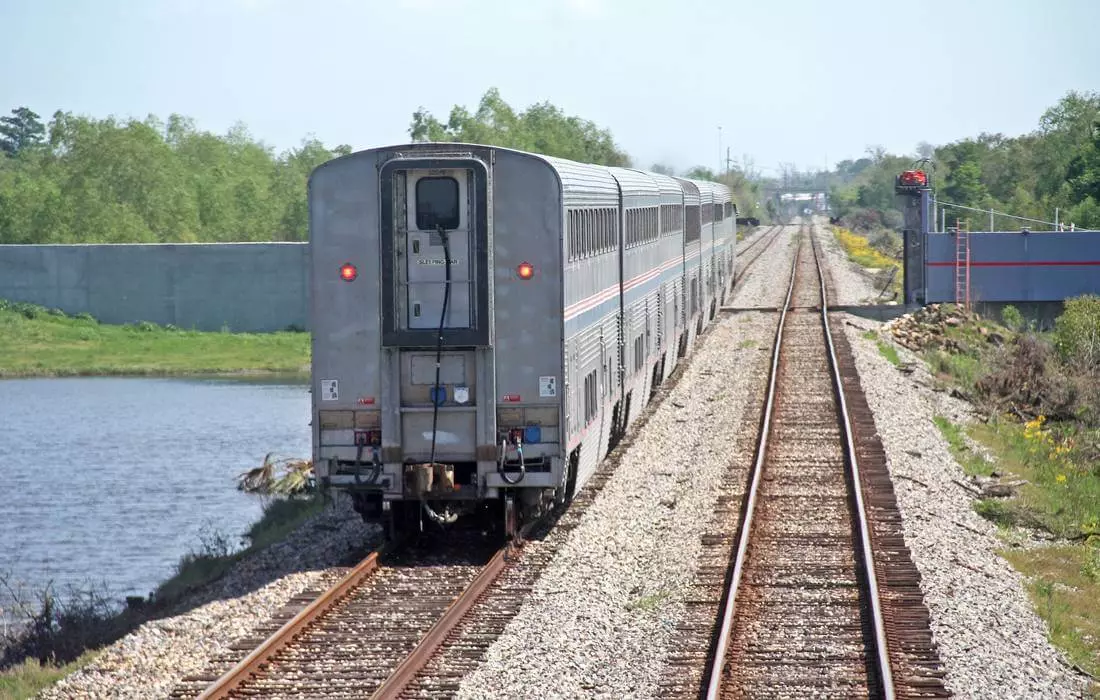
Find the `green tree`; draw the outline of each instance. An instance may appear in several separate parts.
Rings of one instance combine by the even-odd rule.
[[[501,97],[497,88],[491,88],[483,96],[476,112],[472,114],[464,107],[456,105],[452,108],[447,123],[443,123],[421,107],[413,113],[409,131],[413,142],[464,142],[512,148],[589,163],[613,166],[630,166],[630,159],[615,143],[609,131],[600,128],[592,122],[568,115],[547,101],[533,105],[518,114]]]
[[[45,134],[45,127],[41,122],[38,114],[25,107],[20,107],[12,110],[12,116],[0,117],[0,149],[10,156],[16,156],[24,149],[38,145],[43,142]]]

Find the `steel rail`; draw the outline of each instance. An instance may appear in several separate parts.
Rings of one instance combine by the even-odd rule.
[[[760,440],[755,458],[751,485],[732,575],[723,612],[722,622],[709,678],[707,696],[708,700],[716,699],[720,696],[721,682],[734,616],[736,596],[745,562],[749,538],[766,449],[775,399],[779,357],[786,317],[790,306],[797,270],[798,252],[802,245],[801,240],[797,249],[786,295],[777,328],[769,375],[767,394]]]
[[[818,272],[821,298],[821,312],[831,371],[845,438],[846,459],[852,478],[852,489],[857,511],[863,562],[874,627],[878,669],[886,700],[894,700],[895,694],[892,672],[886,640],[886,633],[874,564],[866,509],[864,505],[851,423],[828,319],[828,301],[824,272],[813,235],[813,223],[808,226],[811,249]],[[708,681],[706,698],[715,700],[721,696],[722,679],[736,608],[736,600],[746,556],[773,411],[780,350],[786,318],[790,305],[802,244],[800,240],[795,257],[787,293],[778,324],[769,375],[768,388],[760,439],[753,468],[753,475],[733,569]]]
[[[744,259],[747,253],[757,247],[761,241],[767,241],[764,245],[760,247],[758,251],[752,258],[745,261],[743,266],[736,271],[735,279],[735,283],[743,279],[744,272],[747,271],[778,238],[784,227],[783,225],[775,225],[753,238],[743,250],[737,251],[735,246],[735,259],[739,261]]]
[[[458,625],[481,596],[498,577],[506,566],[509,549],[506,545],[495,555],[455,601],[453,601],[444,614],[429,630],[410,653],[375,691],[370,697],[373,700],[391,700],[399,697],[409,683],[428,663],[447,637]]]
[[[810,227],[811,247],[819,274],[821,298],[821,312],[832,377],[839,405],[846,446],[846,455],[852,482],[852,489],[857,510],[864,568],[873,617],[878,665],[885,696],[886,700],[895,700],[895,691],[891,664],[888,652],[887,639],[875,567],[867,513],[863,499],[859,468],[853,436],[852,426],[828,318],[828,300],[826,292],[825,274],[813,234],[813,223]]]
[[[321,615],[330,609],[348,593],[379,568],[379,550],[370,554],[336,583],[299,612],[259,646],[218,679],[199,696],[199,700],[209,700],[225,698],[255,675],[268,662]]]

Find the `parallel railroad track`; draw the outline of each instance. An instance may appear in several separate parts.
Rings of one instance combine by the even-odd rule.
[[[662,697],[806,697],[823,695],[853,697],[945,697],[942,668],[930,633],[917,573],[905,549],[885,462],[843,332],[828,324],[827,289],[811,228],[801,227],[800,239],[809,234],[810,246],[800,240],[780,317],[759,424],[747,426],[740,445],[747,448],[747,434],[756,437],[755,464],[731,464],[731,483],[749,486],[729,488],[719,498],[707,535],[694,591],[678,631],[679,650],[669,660],[669,672],[660,689]]]
[[[508,548],[498,548],[492,540],[471,532],[454,532],[450,537],[421,546],[411,545],[372,553],[334,584],[305,605],[308,594],[295,599],[302,609],[275,630],[260,630],[270,636],[243,640],[233,646],[235,652],[254,648],[245,658],[235,662],[233,653],[218,658],[206,674],[185,679],[173,691],[172,697],[228,698],[247,697],[363,697],[402,679],[419,654],[429,654],[493,578],[503,570]]]
[[[173,690],[171,698],[307,697],[312,698],[454,698],[462,679],[480,663],[485,653],[518,611],[537,580],[613,474],[622,457],[691,363],[691,359],[678,365],[615,449],[607,456],[568,507],[524,531],[522,539],[539,545],[494,551],[488,542],[472,540],[466,556],[453,556],[454,538],[442,541],[440,550],[375,552],[354,567],[323,578],[320,589],[302,592],[288,603],[282,613],[212,661],[202,673],[184,679]],[[413,596],[414,591],[430,591],[431,595]]]
[[[773,225],[768,229],[756,235],[743,250],[738,251],[737,255],[736,282],[740,282],[747,271],[764,252],[771,247],[772,243],[778,238],[784,227],[783,225]],[[753,250],[751,257],[747,255]],[[763,240],[764,244],[760,245]]]

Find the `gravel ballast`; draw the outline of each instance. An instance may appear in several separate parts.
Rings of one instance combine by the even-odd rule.
[[[606,697],[648,698],[655,693],[676,624],[684,610],[684,596],[690,592],[701,547],[701,536],[712,514],[722,478],[728,478],[730,436],[740,427],[744,410],[759,410],[748,403],[753,383],[766,381],[766,366],[777,319],[776,314],[747,312],[720,317],[690,356],[690,365],[622,458],[618,468],[538,582],[521,609],[490,648],[485,662],[463,681],[460,698],[523,697],[536,689],[545,698]],[[774,283],[774,279],[788,280],[797,226],[788,226],[758,259],[732,297],[729,306],[767,306],[781,303],[787,286]]]
[[[773,314],[744,314],[720,319],[696,347],[680,381],[651,416],[644,430],[622,456],[619,466],[535,586],[528,599],[487,653],[487,660],[463,681],[460,698],[525,697],[536,691],[543,698],[610,697],[650,697],[655,690],[667,644],[683,606],[701,546],[700,534],[708,519],[729,459],[727,436],[739,425],[754,367],[762,367],[774,325]]]
[[[774,241],[762,240],[747,254],[754,257],[759,251],[759,246],[770,246],[745,270],[743,259],[739,257],[737,264],[738,285],[725,306],[737,308],[774,307],[782,305],[786,294],[792,260],[797,245],[796,236],[799,228],[796,224],[783,227]],[[741,256],[755,238],[766,234],[759,233],[751,239],[741,242],[738,246],[738,255]]]
[[[377,539],[378,527],[365,525],[343,498],[303,524],[284,541],[274,544],[239,562],[223,578],[187,601],[188,612],[148,622],[108,647],[93,662],[40,693],[39,698],[130,698],[145,700],[167,696],[179,679],[202,670],[210,657],[227,649],[230,644],[267,620],[295,595],[322,582],[321,577],[336,578],[329,569],[344,563],[347,558]]]
[[[815,229],[815,235],[822,251],[833,282],[834,297],[829,300],[830,305],[839,306],[880,303],[879,290],[875,288],[872,274],[848,258],[839,241],[829,228],[818,225]]]

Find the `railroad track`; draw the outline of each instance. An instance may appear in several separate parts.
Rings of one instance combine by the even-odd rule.
[[[753,264],[771,245],[779,236],[783,229],[784,225],[774,225],[753,238],[745,248],[737,252],[736,283],[743,279],[744,275]],[[748,253],[755,250],[751,257],[747,257]],[[760,246],[761,241],[767,242]]]
[[[318,588],[300,593],[273,619],[214,659],[202,673],[183,679],[173,690],[171,698],[307,697],[312,698],[453,698],[463,678],[472,671],[520,608],[535,583],[592,504],[654,412],[677,385],[690,361],[679,364],[638,418],[633,428],[603,461],[566,510],[558,512],[523,531],[521,539],[538,545],[517,547],[509,554],[475,538],[459,559],[447,553],[456,546],[453,539],[441,541],[437,549],[380,551],[371,554],[355,567],[324,576]],[[435,595],[415,596],[410,593],[434,589]]]
[[[828,324],[827,283],[810,227],[802,226],[762,399],[763,412],[757,425],[747,425],[738,448],[754,454],[753,464],[731,463],[731,487],[721,494],[706,536],[694,591],[678,631],[678,651],[668,659],[669,671],[659,691],[662,697],[807,697],[820,695],[854,697],[945,697],[943,670],[930,634],[918,576],[906,549],[882,451],[843,334]]]
[[[473,530],[452,532],[449,537],[431,540],[423,544],[411,543],[374,552],[316,597],[307,594],[296,598],[300,611],[275,629],[261,630],[261,637],[239,640],[232,651],[253,650],[236,663],[232,652],[217,660],[205,674],[184,679],[173,691],[172,697],[226,698],[279,696],[312,698],[385,696],[397,684],[404,683],[421,659],[427,659],[487,587],[504,569],[510,549]]]

